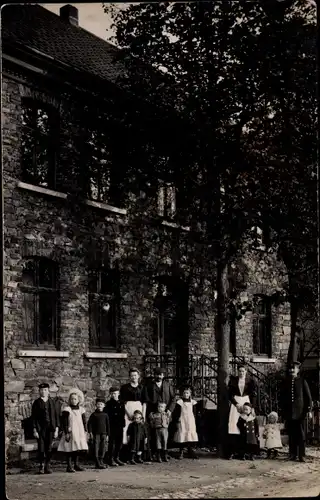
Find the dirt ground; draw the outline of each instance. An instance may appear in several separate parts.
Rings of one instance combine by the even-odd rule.
[[[228,461],[216,458],[213,454],[202,453],[199,460],[186,459],[178,461],[172,458],[168,464],[148,464],[115,468],[99,471],[88,465],[86,471],[73,474],[66,474],[64,465],[60,463],[53,463],[54,474],[38,476],[35,469],[22,472],[18,469],[9,469],[6,479],[6,492],[8,500],[68,500],[74,498],[81,500],[88,499],[131,499],[142,498],[146,499],[185,498],[235,498],[280,497],[317,497],[320,492],[320,457],[308,457],[306,464],[288,462],[283,455],[276,460],[258,459],[254,462]]]

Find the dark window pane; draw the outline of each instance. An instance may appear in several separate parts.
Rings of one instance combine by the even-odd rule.
[[[36,311],[35,305],[36,295],[31,292],[24,292],[23,295],[22,316],[23,326],[24,329],[26,342],[29,344],[33,344],[35,341],[35,334],[36,324],[35,309]]]
[[[99,303],[96,297],[92,295],[90,295],[89,300],[89,318],[90,318],[89,322],[90,344],[91,346],[95,347],[99,347],[99,331],[100,327],[99,314]]]
[[[58,142],[57,143],[58,132],[57,128],[58,126],[57,114],[56,110],[45,106],[40,103],[26,99],[23,103],[21,122],[22,120],[22,134],[21,139],[24,179],[29,182],[46,187],[55,187],[55,166]]]
[[[101,347],[114,347],[116,344],[115,340],[116,326],[116,305],[114,299],[108,303],[109,309],[108,311],[106,307],[105,308],[106,304],[103,304],[101,308],[100,332],[100,343]]]
[[[266,355],[271,355],[271,314],[270,305],[267,299],[262,299],[254,306],[253,325],[253,351],[255,354]]]
[[[51,288],[55,288],[55,266],[53,262],[45,260],[46,259],[40,260],[39,261],[39,285],[40,287]]]
[[[90,293],[89,297],[90,333],[90,346],[100,348],[116,347],[117,339],[117,302],[119,281],[115,279],[115,273],[111,270],[106,271],[98,271],[90,276],[89,287]]]
[[[39,344],[45,344],[52,345],[55,341],[55,334],[56,300],[54,293],[41,292],[39,295]]]
[[[108,137],[103,131],[93,130],[89,130],[87,139],[83,147],[84,149],[84,156],[86,159],[86,167],[89,171],[89,176],[88,195],[90,199],[101,202],[109,202],[110,182],[110,175],[112,162],[110,152],[110,146]]]
[[[23,322],[27,344],[44,345],[56,345],[57,341],[58,322],[59,318],[58,311],[58,293],[56,289],[57,271],[56,264],[46,259],[38,258],[26,260],[22,275],[23,290]],[[47,287],[47,291],[42,289]]]

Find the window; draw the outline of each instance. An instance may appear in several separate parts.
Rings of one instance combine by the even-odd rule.
[[[89,327],[90,347],[101,349],[116,348],[117,344],[118,313],[119,307],[119,278],[117,270],[112,270],[96,270],[91,272],[89,279]]]
[[[22,138],[21,142],[22,150],[22,159],[23,179],[27,182],[48,188],[55,188],[56,184],[56,168],[58,149],[58,113],[56,109],[45,104],[29,99],[25,99],[22,104]]]
[[[251,233],[253,241],[254,246],[259,249],[264,250],[268,247],[270,246],[270,229],[267,225],[263,225],[263,228],[259,226],[253,226],[251,229]]]
[[[88,139],[85,145],[85,149],[86,167],[89,172],[89,182],[87,188],[88,192],[87,193],[88,198],[92,200],[105,203],[109,202],[110,194],[111,166],[111,158],[108,149],[108,141],[105,133],[92,130],[89,133]]]
[[[271,358],[271,303],[269,298],[261,296],[256,299],[253,311],[253,350],[254,354],[267,356]]]
[[[26,335],[26,343],[43,347],[48,346],[53,346],[57,347],[59,324],[60,320],[59,313],[59,304],[58,273],[57,264],[49,259],[36,257],[26,260],[23,270],[22,279],[23,307],[23,316],[24,328]]]
[[[158,215],[166,219],[173,219],[176,215],[176,191],[175,186],[169,183],[163,182],[161,180],[158,192]]]

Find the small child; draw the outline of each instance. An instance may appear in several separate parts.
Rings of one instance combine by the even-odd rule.
[[[157,448],[157,462],[161,463],[162,461],[166,462],[170,461],[168,459],[167,445],[168,441],[168,429],[170,417],[166,410],[166,403],[159,402],[157,412],[150,413],[149,418],[150,422],[150,426],[154,435]]]
[[[122,446],[123,438],[123,430],[125,426],[125,411],[123,403],[119,401],[119,397],[120,391],[118,387],[115,386],[110,388],[110,398],[107,402],[105,406],[105,411],[108,415],[109,418],[110,430],[108,452],[108,458],[110,466],[122,466],[126,464],[122,461],[121,461],[119,457]]]
[[[87,430],[85,411],[83,407],[84,399],[83,393],[78,389],[72,389],[69,394],[68,405],[62,409],[62,424],[63,434],[58,446],[58,451],[66,452],[67,458],[67,472],[73,473],[76,471],[84,471],[84,469],[80,466],[78,461],[79,455],[79,451],[88,450],[87,438],[86,434]],[[74,467],[72,464],[72,458],[74,462]]]
[[[182,390],[182,398],[178,399],[174,411],[173,409],[172,419],[176,424],[176,431],[173,439],[180,447],[178,459],[183,459],[184,450],[187,446],[189,458],[197,459],[198,457],[193,449],[198,440],[198,436],[196,426],[196,408],[197,402],[192,399],[191,387],[187,386]]]
[[[277,412],[273,411],[268,415],[267,419],[267,423],[264,428],[263,435],[264,440],[265,438],[265,446],[267,450],[267,458],[276,458],[278,454],[278,449],[282,448],[282,445],[280,429],[278,421],[278,416]]]
[[[106,469],[107,467],[104,463],[104,458],[110,432],[109,419],[108,415],[104,412],[105,402],[101,399],[96,399],[96,409],[91,415],[88,422],[88,431],[90,436],[93,440],[95,459],[95,465],[97,469]]]
[[[131,459],[129,463],[133,465],[139,464],[143,464],[142,454],[145,449],[147,442],[147,431],[143,420],[143,416],[141,411],[137,410],[133,412],[133,421],[129,425],[127,431],[128,444],[131,455]]]
[[[237,424],[240,432],[241,440],[240,459],[245,460],[247,456],[250,460],[254,460],[254,455],[259,453],[259,428],[257,420],[251,405],[250,403],[246,402],[243,406]]]

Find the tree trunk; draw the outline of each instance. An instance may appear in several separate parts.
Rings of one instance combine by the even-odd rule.
[[[227,263],[218,262],[217,277],[217,313],[218,347],[218,401],[219,439],[219,456],[226,456],[226,451],[228,431],[228,422],[229,406],[228,393],[229,369],[230,335],[228,325],[227,305],[228,295],[228,268]]]
[[[287,364],[288,367],[294,362],[298,361],[299,345],[300,336],[297,327],[298,306],[297,302],[294,298],[290,304],[290,308],[291,330],[290,343],[288,351]]]

